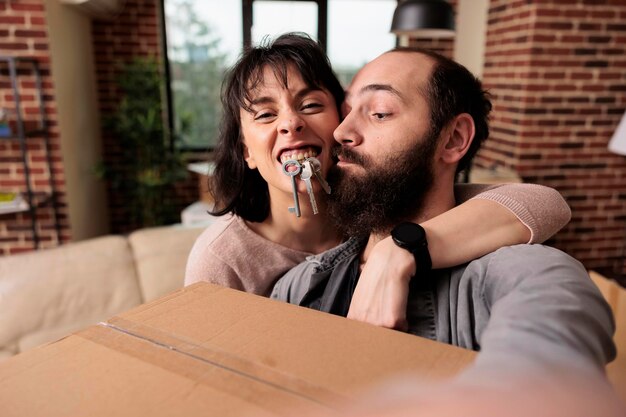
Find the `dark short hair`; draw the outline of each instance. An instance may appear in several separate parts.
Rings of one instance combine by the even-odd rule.
[[[244,159],[244,148],[241,130],[240,109],[250,110],[251,92],[263,81],[263,72],[266,67],[272,69],[277,78],[287,88],[287,68],[292,65],[300,74],[308,87],[326,89],[334,98],[338,112],[344,99],[344,90],[333,71],[329,60],[321,46],[307,35],[299,33],[287,33],[273,40],[265,40],[261,45],[246,49],[235,64],[228,72],[223,84],[221,97],[223,109],[218,140],[214,155],[215,171],[209,182],[209,189],[215,200],[215,206],[211,214],[218,215],[232,213],[252,222],[260,222],[266,219],[269,214],[269,193],[267,183],[257,171],[249,168]]]
[[[467,152],[459,162],[456,172],[458,173],[469,167],[473,158],[482,144],[489,135],[489,114],[492,108],[489,93],[483,89],[481,81],[472,74],[467,68],[451,59],[431,50],[412,47],[398,47],[389,52],[411,52],[423,54],[431,58],[434,62],[434,67],[429,81],[426,86],[426,97],[430,110],[430,116],[431,128],[437,133],[456,116],[463,113],[468,113],[473,119],[475,126],[475,136]]]

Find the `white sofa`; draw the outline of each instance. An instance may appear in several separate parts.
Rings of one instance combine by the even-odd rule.
[[[0,358],[8,357],[35,346],[54,340],[182,287],[187,256],[197,236],[202,232],[203,228],[190,228],[178,226],[169,226],[139,230],[127,236],[111,235],[69,244],[53,249],[9,256],[0,259]]]

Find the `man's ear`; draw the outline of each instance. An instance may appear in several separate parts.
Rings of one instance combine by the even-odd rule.
[[[442,148],[441,157],[444,162],[450,164],[458,163],[467,152],[473,140],[475,132],[475,126],[472,117],[466,113],[462,113],[454,118],[450,123],[445,140]]]
[[[255,160],[253,156],[250,154],[249,149],[245,143],[243,143],[243,151],[244,159],[246,162],[250,170],[251,169],[252,170],[257,168],[257,165]]]

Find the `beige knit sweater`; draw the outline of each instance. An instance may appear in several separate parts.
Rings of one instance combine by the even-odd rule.
[[[226,216],[219,218],[200,235],[192,248],[186,267],[185,286],[200,281],[209,282],[261,295],[268,295],[275,281],[291,268],[305,260],[309,253],[294,250],[265,239],[251,230],[242,219],[236,216]],[[461,203],[471,198],[487,199],[501,204],[515,214],[531,231],[530,243],[541,243],[561,229],[570,219],[571,213],[568,205],[556,190],[535,184],[506,184],[494,186],[471,184],[458,184],[455,189],[457,203]]]

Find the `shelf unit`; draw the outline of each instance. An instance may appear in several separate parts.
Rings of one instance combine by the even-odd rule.
[[[0,140],[10,140],[19,142],[26,189],[26,200],[28,204],[28,212],[30,217],[34,248],[39,249],[40,239],[38,230],[37,209],[48,204],[52,206],[54,225],[58,244],[61,244],[61,236],[54,173],[51,156],[49,131],[42,89],[41,73],[39,63],[36,59],[29,57],[0,56],[0,68],[7,69],[14,100],[13,115],[16,132],[11,136],[0,137]],[[28,158],[27,140],[31,138],[39,138],[43,140],[45,155],[49,176],[50,193],[34,193],[31,182],[31,173]],[[18,67],[20,65],[30,67],[35,77],[35,87],[39,108],[37,127],[33,129],[27,129],[26,122],[22,113],[21,102]]]

